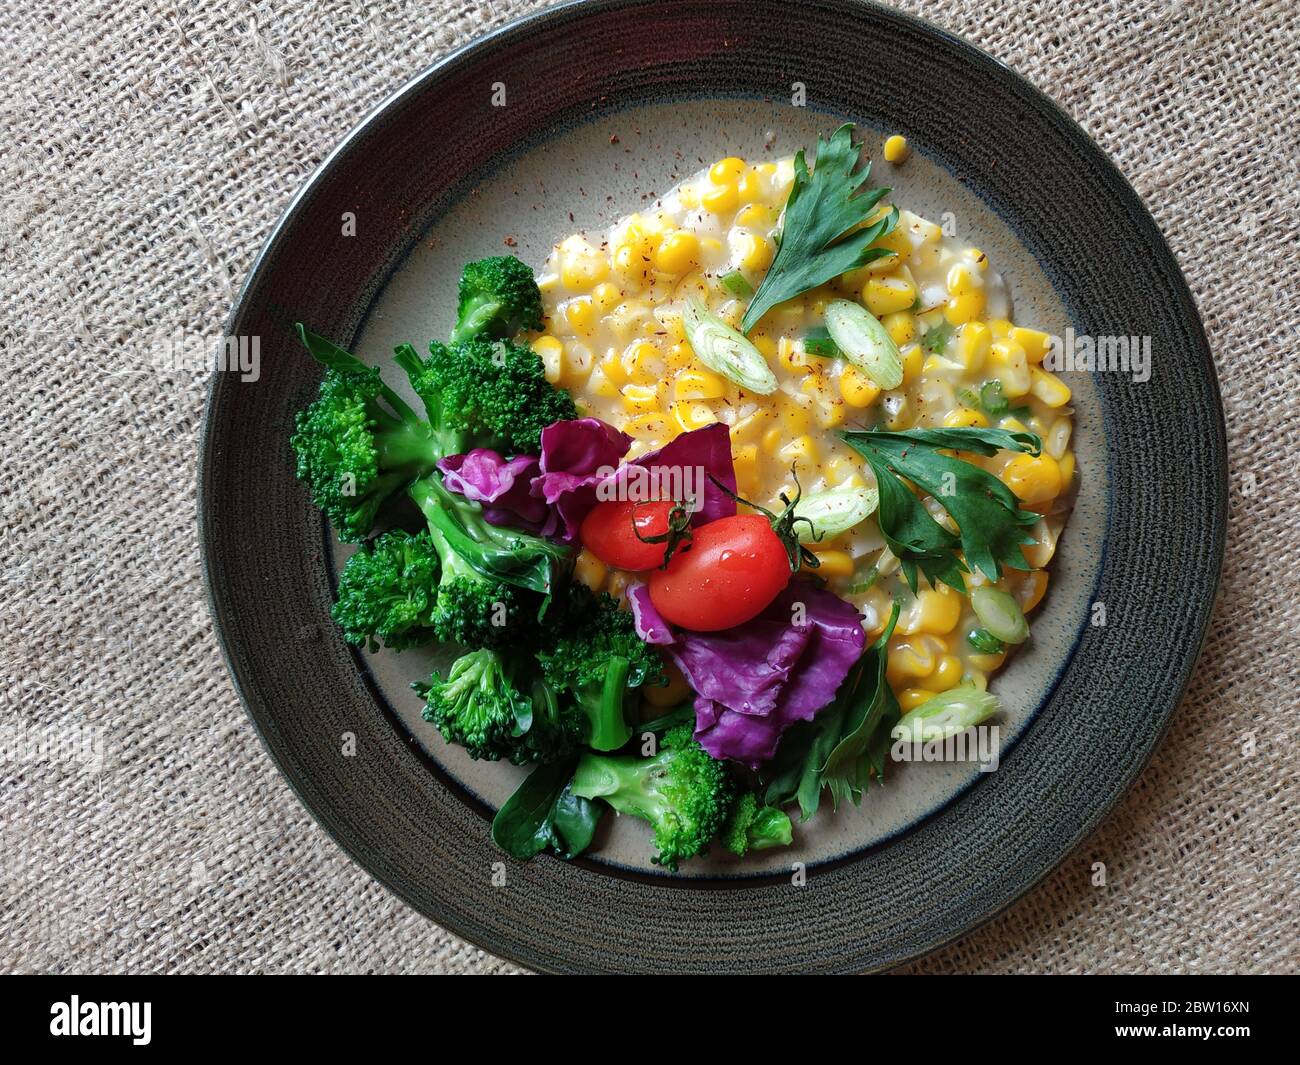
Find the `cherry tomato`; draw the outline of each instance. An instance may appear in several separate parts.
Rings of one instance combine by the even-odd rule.
[[[694,529],[691,542],[677,550],[666,569],[655,571],[648,580],[651,602],[665,620],[687,629],[706,632],[723,630],[748,621],[765,609],[789,582],[791,569],[786,548],[765,517],[749,514],[723,518]]]
[[[643,502],[609,500],[599,503],[589,512],[579,528],[582,545],[610,567],[636,572],[650,570],[662,565],[666,543],[644,543],[635,535],[648,536],[662,535],[668,531],[669,516],[675,504],[672,500]]]

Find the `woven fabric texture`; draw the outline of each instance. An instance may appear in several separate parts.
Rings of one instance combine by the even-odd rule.
[[[417,4],[399,0],[146,4],[136,0],[0,0],[7,29],[0,45],[0,358],[7,394],[0,429],[0,721],[9,753],[0,765],[0,971],[247,971],[506,973],[516,968],[442,931],[389,895],[323,835],[267,758],[241,708],[219,654],[200,579],[193,486],[205,373],[142,371],[160,338],[216,335],[261,240],[312,168],[377,100],[452,47],[537,5],[527,2]],[[1028,0],[1013,6],[948,0],[904,5],[1010,64],[1062,104],[1114,158],[1154,213],[1192,284],[1217,359],[1228,419],[1234,505],[1220,605],[1191,691],[1151,765],[1101,829],[1051,877],[987,926],[909,968],[913,972],[1113,972],[1296,971],[1300,934],[1295,687],[1300,555],[1295,538],[1294,455],[1300,428],[1296,363],[1300,186],[1297,60],[1289,6],[1280,0],[1112,0],[1099,4]],[[57,750],[32,750],[58,734]]]

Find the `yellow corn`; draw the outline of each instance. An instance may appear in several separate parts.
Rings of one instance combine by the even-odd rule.
[[[944,585],[938,588],[922,588],[909,608],[906,617],[900,620],[899,631],[901,635],[912,635],[918,633],[928,633],[941,636],[950,633],[957,624],[961,614],[962,598]]]
[[[692,232],[677,231],[664,235],[654,253],[655,266],[660,270],[675,275],[684,273],[698,265],[699,255],[699,240]]]
[[[839,577],[847,577],[853,574],[855,566],[853,559],[847,551],[839,550],[826,550],[815,552],[820,563],[814,572],[819,576],[827,579]]]
[[[624,351],[620,359],[627,382],[642,385],[656,384],[662,377],[662,364],[656,347],[648,341],[638,341],[629,345]]]
[[[946,279],[946,287],[950,296],[959,297],[978,290],[973,273],[965,263],[958,262],[949,269]]]
[[[811,367],[808,355],[788,337],[782,336],[777,343],[776,349],[778,362],[781,367],[792,373],[799,374],[807,373]]]
[[[995,340],[1004,338],[1009,336],[1012,326],[1008,320],[1004,319],[994,319],[988,323]]]
[[[533,342],[532,349],[542,361],[547,381],[552,384],[557,384],[561,378],[563,347],[561,342],[552,336],[540,336]]]
[[[941,657],[938,662],[934,671],[926,681],[928,687],[938,692],[947,691],[957,686],[961,681],[964,672],[964,668],[960,659],[956,655],[949,654]]]
[[[792,397],[786,397],[779,407],[778,422],[784,434],[788,438],[807,432],[810,426],[811,418],[810,403],[797,401]]]
[[[752,202],[761,195],[761,184],[756,174],[748,171],[737,180],[736,185],[738,201],[745,204]]]
[[[940,636],[928,634],[906,637],[892,636],[887,649],[887,678],[893,688],[898,689],[904,680],[928,677],[933,673],[939,658],[949,650],[947,642]]]
[[[907,232],[899,227],[895,228],[871,244],[872,248],[886,248],[891,254],[872,261],[865,267],[845,275],[845,279],[852,289],[865,284],[865,276],[889,272],[907,262],[912,252],[912,244]],[[849,282],[849,278],[858,278],[856,284]]]
[[[616,248],[613,254],[613,267],[620,283],[625,290],[639,290],[644,282],[649,268],[647,251],[638,246],[625,244]]]
[[[910,279],[902,276],[886,276],[869,278],[863,292],[863,300],[872,314],[878,317],[910,309],[915,302],[917,293],[915,285]]]
[[[821,428],[833,428],[843,424],[846,417],[846,405],[842,399],[826,398],[819,398],[814,405],[817,421]]]
[[[824,474],[828,483],[834,486],[842,486],[852,478],[859,477],[859,463],[848,455],[838,454],[831,458],[825,465]]]
[[[783,464],[787,467],[797,463],[806,470],[817,463],[818,449],[811,435],[805,433],[790,441],[780,448],[778,455]]]
[[[1023,348],[1008,337],[995,340],[991,346],[989,364],[1003,385],[1003,395],[1009,398],[1016,398],[1029,394],[1031,383],[1028,361]]]
[[[840,373],[840,394],[851,407],[869,407],[880,398],[880,390],[865,373],[853,365],[847,365]]]
[[[1053,373],[1046,371],[1035,365],[1030,367],[1030,392],[1051,408],[1058,408],[1069,402],[1072,394],[1070,388]]]
[[[1035,364],[1041,363],[1045,357],[1050,347],[1050,338],[1048,334],[1042,331],[1019,327],[1011,327],[1007,336],[1022,346],[1030,363]]]
[[[882,322],[896,345],[901,347],[916,339],[917,333],[916,320],[913,314],[908,311],[902,311],[886,315]]]
[[[601,282],[592,289],[591,297],[596,310],[602,314],[609,311],[619,303],[622,297],[619,289],[608,282]]]
[[[733,467],[736,475],[739,493],[744,496],[754,496],[758,485],[758,447],[754,444],[747,444],[733,449]]]
[[[561,281],[568,289],[580,291],[588,288],[603,280],[608,275],[609,263],[603,255],[579,254],[567,259],[561,271]]]
[[[749,339],[765,358],[769,361],[777,355],[778,348],[777,344],[768,333],[755,330]]]
[[[701,205],[710,212],[720,214],[734,209],[737,205],[739,197],[736,183],[727,183],[713,186],[701,196]]]
[[[987,418],[982,412],[963,406],[948,413],[944,418],[944,427],[953,428],[987,427],[989,423]]]
[[[742,269],[755,272],[766,270],[773,258],[773,249],[771,244],[766,238],[752,233],[742,232],[735,237],[733,243],[737,256],[738,266]]]
[[[885,160],[893,164],[899,164],[905,161],[909,154],[909,148],[905,137],[898,135],[892,135],[885,140],[883,147],[883,155]]]
[[[972,260],[975,265],[976,269],[982,272],[986,271],[988,266],[988,256],[978,248],[972,247],[967,252],[968,257]]]
[[[981,290],[976,289],[957,296],[951,296],[944,307],[944,315],[949,323],[955,325],[961,325],[976,319],[983,313],[985,305],[985,297]]]
[[[673,420],[683,433],[704,427],[717,421],[716,415],[708,405],[702,402],[695,402],[675,401],[669,409]]]
[[[727,157],[714,163],[709,170],[709,180],[718,185],[733,183],[745,173],[747,166],[744,160],[737,157]]]
[[[1058,463],[1061,476],[1061,482],[1063,487],[1069,486],[1072,482],[1075,470],[1075,457],[1073,451],[1067,450]]]
[[[660,412],[655,411],[641,414],[630,419],[621,426],[623,432],[639,440],[661,440],[668,436],[670,429],[667,418]]]
[[[695,362],[694,352],[686,342],[679,342],[673,344],[668,350],[665,356],[665,363],[669,371],[680,371],[690,368]]]
[[[691,369],[681,373],[677,376],[674,386],[674,395],[677,400],[700,400],[721,398],[726,393],[726,382],[721,376],[706,370]]]
[[[626,384],[621,388],[622,403],[625,409],[632,412],[641,412],[657,410],[659,405],[658,389],[655,385],[637,384]]]
[[[574,563],[574,576],[578,581],[594,591],[600,590],[604,584],[609,571],[607,565],[584,547],[579,553]]]
[[[956,346],[958,359],[968,372],[975,373],[983,368],[991,347],[991,331],[987,325],[978,321],[970,321],[961,326],[958,332]]]
[[[903,378],[902,387],[906,388],[911,386],[921,374],[924,359],[922,350],[919,345],[914,344],[905,348],[900,352],[903,369]]]
[[[906,714],[935,696],[937,692],[921,688],[907,688],[897,693],[896,697],[902,712]]]
[[[769,206],[759,203],[751,203],[740,210],[736,216],[735,225],[757,230],[761,230],[769,228],[775,223],[775,217],[772,210]]]
[[[566,307],[565,316],[574,333],[584,336],[590,336],[594,332],[596,321],[596,313],[591,298],[585,296],[571,300]]]
[[[997,670],[1004,663],[1006,656],[1006,651],[993,654],[973,654],[968,658],[972,666],[986,673],[991,673]]]
[[[1020,605],[1023,612],[1027,613],[1035,608],[1041,601],[1047,589],[1049,574],[1044,570],[1039,569],[1030,571],[1024,575],[1015,593],[1016,598]]]
[[[604,398],[612,399],[620,397],[619,385],[611,379],[601,363],[593,369],[586,384],[586,389],[590,394]]]
[[[1026,454],[1017,454],[1004,467],[1000,476],[1003,481],[1021,501],[1030,504],[1042,503],[1054,498],[1061,491],[1062,483],[1061,469],[1057,461],[1045,454],[1034,457]]]

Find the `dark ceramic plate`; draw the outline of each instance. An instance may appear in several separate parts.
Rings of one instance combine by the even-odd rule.
[[[919,21],[882,8],[837,0],[797,5],[759,0],[592,2],[556,8],[507,27],[441,61],[386,101],[331,155],[274,228],[230,317],[228,335],[260,338],[261,378],[215,375],[207,413],[200,490],[202,543],[213,608],[231,671],[270,753],[323,826],[371,873],[431,919],[496,953],[543,970],[863,971],[897,965],[960,935],[1013,901],[1086,837],[1141,770],[1179,701],[1205,632],[1222,555],[1226,496],[1224,433],[1212,363],[1190,294],[1162,238],[1133,191],[1087,137],[1050,101],[987,55]],[[294,412],[311,398],[319,375],[287,330],[297,319],[376,360],[395,342],[445,333],[459,264],[512,242],[535,267],[564,233],[613,220],[703,161],[728,155],[788,154],[845,118],[856,122],[872,152],[885,132],[905,133],[917,155],[888,178],[898,202],[931,217],[951,216],[1009,277],[1019,320],[1091,337],[1152,338],[1150,380],[1115,371],[1072,374],[1081,492],[1030,647],[996,682],[1011,712],[999,770],[982,776],[908,766],[889,790],[800,834],[794,850],[752,865],[709,860],[672,878],[649,868],[636,826],[616,825],[600,854],[577,862],[503,862],[488,840],[488,817],[516,782],[512,767],[469,764],[430,734],[404,684],[429,666],[427,658],[353,655],[328,619],[337,548],[293,478],[288,443]]]

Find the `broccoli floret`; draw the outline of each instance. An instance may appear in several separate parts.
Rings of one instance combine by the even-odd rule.
[[[410,347],[398,349],[397,361],[406,369],[414,389],[424,403],[431,423],[445,430],[458,432],[477,446],[494,448],[507,454],[537,454],[542,430],[552,422],[576,418],[577,412],[570,394],[549,384],[540,357],[529,348],[506,341],[476,339],[451,345],[432,342],[428,359],[421,361]]]
[[[430,472],[445,453],[446,442],[381,380],[379,371],[299,326],[299,334],[310,353],[327,368],[316,401],[298,413],[291,443],[297,458],[296,475],[309,485],[315,505],[326,514],[343,542],[360,542],[369,534],[381,505],[413,480]]]
[[[352,555],[341,572],[332,617],[342,628],[347,642],[377,650],[380,642],[392,649],[402,649],[421,645],[435,638],[435,607],[439,568],[439,559],[430,535],[426,531],[413,535],[399,529],[384,534]]]
[[[658,653],[636,635],[632,613],[620,609],[616,601],[606,594],[595,595],[577,583],[570,588],[562,629],[558,626],[551,627],[552,637],[538,655],[545,679],[559,691],[570,693],[588,718],[588,745],[599,751],[612,751],[624,745],[633,734],[629,721],[636,688],[648,683],[663,684],[667,682]]]
[[[429,683],[411,685],[426,701],[423,717],[438,728],[446,742],[462,745],[474,759],[507,760],[515,764],[546,763],[573,756],[580,745],[583,717],[573,704],[564,701],[538,677],[526,655],[482,649],[465,654],[453,663],[445,680],[434,676]]]
[[[661,740],[658,753],[647,759],[586,753],[579,760],[571,786],[573,795],[590,799],[601,798],[616,810],[644,819],[652,824],[657,852],[652,861],[676,872],[679,862],[703,853],[726,819],[735,794],[726,764],[710,757],[692,737],[690,724],[670,730]]]
[[[720,840],[727,849],[738,856],[742,856],[749,850],[759,850],[780,846],[789,846],[792,841],[792,825],[789,816],[779,808],[760,804],[755,792],[746,792],[736,800],[728,817],[719,834]]]
[[[431,625],[438,639],[476,647],[501,647],[529,639],[541,606],[541,598],[503,581],[484,577],[448,546],[439,533],[434,530],[433,534],[443,560]]]
[[[515,685],[516,663],[495,650],[480,649],[464,654],[453,663],[444,679],[434,675],[428,684],[416,684],[412,687],[426,699],[423,717],[436,727],[447,742],[462,745],[472,758],[491,760],[511,757],[532,713],[532,699]]]
[[[512,337],[524,329],[542,329],[543,308],[540,292],[530,268],[514,256],[498,256],[472,262],[464,266],[459,285],[458,320],[451,337],[452,343],[478,338],[501,339]]]

